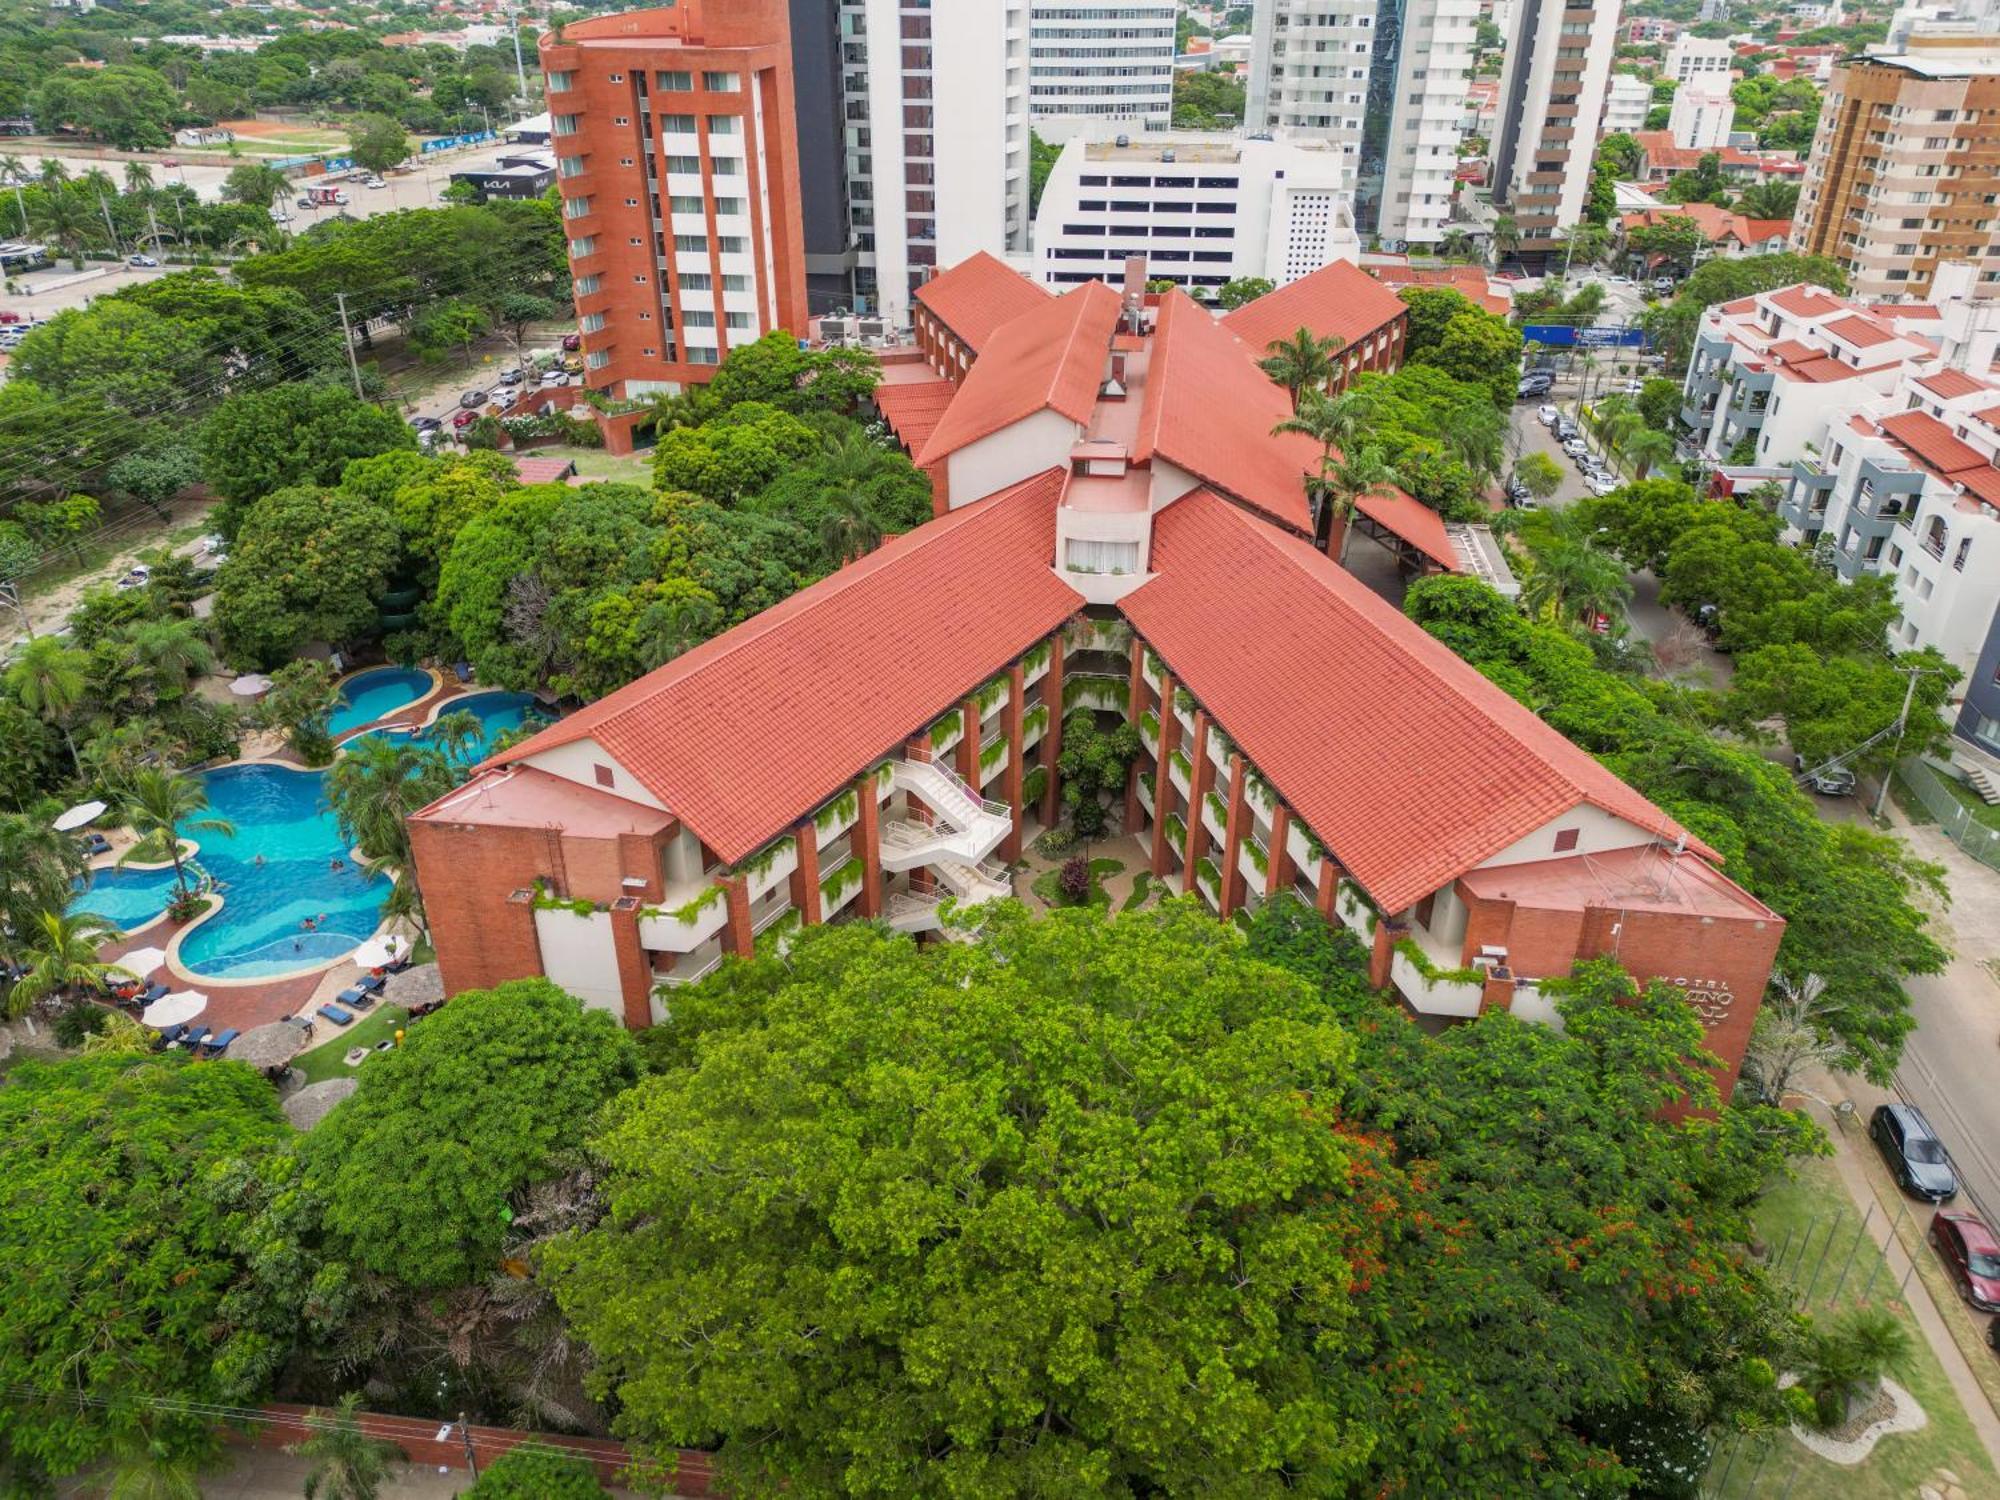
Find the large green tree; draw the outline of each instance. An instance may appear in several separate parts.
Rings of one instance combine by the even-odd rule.
[[[400,550],[394,518],[384,508],[344,492],[300,486],[268,494],[252,508],[220,572],[215,617],[227,653],[235,662],[274,667],[305,641],[346,643],[366,635],[377,626],[377,605]]]
[[[209,417],[201,432],[203,471],[209,484],[225,503],[216,513],[218,528],[233,539],[254,500],[290,486],[336,484],[349,461],[393,450],[417,448],[415,432],[394,413],[369,405],[338,384],[301,383],[230,397]]]
[[[274,1149],[289,1135],[269,1085],[251,1069],[224,1062],[195,1065],[168,1056],[24,1063],[0,1090],[0,1152],[9,1164],[0,1184],[0,1374],[9,1394],[0,1405],[0,1475],[32,1493],[37,1476],[71,1474],[121,1447],[150,1445],[165,1454],[208,1455],[217,1448],[217,1426],[199,1405],[221,1399],[213,1363],[218,1303],[238,1264],[221,1246],[228,1211],[203,1186],[225,1164]]]
[[[509,1225],[509,1195],[554,1173],[557,1156],[584,1141],[601,1106],[638,1077],[638,1052],[616,1017],[585,1006],[544,979],[529,979],[459,994],[362,1071],[359,1090],[309,1135],[302,1148],[304,1188],[322,1200],[324,1230],[352,1263],[420,1290],[460,1286],[496,1272]]]
[[[1326,1022],[1304,984],[1243,959],[1240,936],[1189,903],[1111,923],[1078,911],[1033,921],[1019,907],[990,916],[982,944],[919,950],[871,924],[809,929],[791,948],[677,1001],[660,1073],[620,1100],[598,1148],[609,1165],[610,1218],[549,1256],[560,1299],[599,1357],[627,1435],[651,1453],[692,1441],[713,1444],[730,1493],[750,1497],[1344,1493],[1360,1484],[1374,1439],[1369,1404],[1324,1375],[1364,1333],[1351,1290],[1385,1252],[1371,1205],[1380,1149],[1341,1130],[1330,1104],[1350,1070],[1353,1042]]]

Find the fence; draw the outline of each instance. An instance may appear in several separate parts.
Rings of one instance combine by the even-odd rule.
[[[2000,828],[1980,821],[1972,809],[1945,784],[1944,776],[1920,758],[1910,758],[1898,767],[1897,774],[1902,783],[1936,821],[1940,830],[1971,857],[1995,869],[2000,869]]]

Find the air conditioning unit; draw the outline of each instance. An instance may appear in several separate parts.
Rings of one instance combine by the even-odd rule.
[[[829,343],[850,341],[856,337],[858,332],[857,319],[850,317],[821,318],[819,326],[822,339]]]
[[[888,329],[887,321],[877,318],[861,318],[856,320],[860,336],[866,339],[881,339],[886,336]]]

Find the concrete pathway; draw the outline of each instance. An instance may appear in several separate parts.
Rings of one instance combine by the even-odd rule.
[[[1877,1192],[1859,1154],[1869,1149],[1865,1122],[1875,1103],[1886,1097],[1859,1080],[1820,1078],[1814,1083],[1825,1097],[1839,1099],[1844,1093],[1855,1104],[1855,1114],[1844,1128],[1828,1109],[1816,1104],[1807,1110],[1826,1130],[1834,1148],[1833,1162],[1857,1210],[1866,1217],[1870,1239],[1884,1253],[1886,1270],[1897,1284],[1906,1281],[1902,1292],[1926,1341],[1930,1344],[1989,1457],[2000,1469],[2000,1419],[1932,1299],[1926,1284],[1912,1269],[1912,1256],[1892,1231],[1903,1202],[1884,1200]]]

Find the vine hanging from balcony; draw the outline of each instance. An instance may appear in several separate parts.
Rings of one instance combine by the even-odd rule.
[[[941,741],[957,737],[963,730],[963,713],[961,709],[952,709],[930,726],[929,735],[934,747]]]
[[[1001,675],[989,680],[976,691],[974,699],[982,715],[991,711],[994,705],[1008,690],[1010,686],[1009,676]]]
[[[850,858],[827,874],[820,883],[821,894],[826,902],[832,903],[840,901],[850,886],[858,886],[864,875],[861,860]]]
[[[829,835],[842,828],[858,816],[858,798],[854,790],[849,790],[820,812],[815,819],[815,827],[818,832]]]
[[[1022,798],[1024,804],[1039,802],[1047,789],[1048,773],[1046,766],[1036,766],[1027,772],[1022,781]]]
[[[1051,643],[1045,639],[1029,650],[1022,659],[1023,674],[1032,675],[1050,661],[1052,652]]]
[[[682,906],[666,914],[679,922],[688,925],[694,925],[708,908],[726,899],[726,888],[718,884],[711,884]]]
[[[787,836],[776,841],[758,853],[748,857],[732,868],[729,873],[734,876],[741,876],[748,880],[761,879],[784,854],[796,846],[793,837]]]

